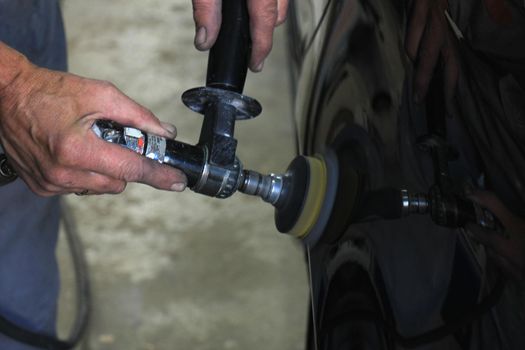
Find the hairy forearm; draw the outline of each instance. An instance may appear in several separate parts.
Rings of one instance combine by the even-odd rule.
[[[7,88],[23,71],[23,67],[28,65],[28,61],[26,57],[17,51],[11,48],[2,42],[0,40],[0,93]]]

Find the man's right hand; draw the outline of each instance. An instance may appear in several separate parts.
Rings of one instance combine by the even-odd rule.
[[[89,191],[90,194],[121,193],[128,182],[140,182],[163,190],[183,191],[186,179],[183,173],[170,167],[154,162],[120,146],[105,142],[97,137],[90,128],[97,119],[107,119],[154,134],[168,138],[175,138],[176,128],[161,122],[149,111],[131,100],[110,83],[83,78],[70,74],[52,71],[36,67],[15,51],[0,43],[0,54],[3,62],[16,62],[16,67],[8,67],[16,71],[9,83],[0,87],[0,140],[12,167],[35,193],[42,196]]]
[[[287,14],[289,0],[242,0],[247,1],[248,9],[250,16],[250,28],[253,45],[251,58],[249,66],[252,71],[257,72],[261,71],[264,65],[264,61],[272,49],[274,29],[285,21]],[[196,27],[195,46],[200,50],[208,50],[213,46],[217,38],[221,24],[222,18],[221,8],[222,0],[193,0],[193,10]]]

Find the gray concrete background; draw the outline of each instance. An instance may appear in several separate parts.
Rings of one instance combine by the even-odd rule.
[[[66,202],[72,207],[86,250],[92,279],[94,304],[90,330],[84,349],[145,349],[302,349],[306,325],[307,305],[307,279],[302,250],[292,239],[278,234],[273,225],[273,209],[260,201],[239,194],[225,201],[203,197],[188,190],[181,194],[156,191],[142,185],[131,185],[120,196],[67,197]],[[208,54],[197,52],[193,46],[194,27],[190,0],[66,0],[63,7],[68,37],[71,73],[112,81],[125,93],[150,109],[161,119],[177,124],[181,141],[196,143],[202,118],[188,110],[180,103],[180,96],[186,89],[203,85]],[[280,28],[276,37],[274,50],[261,74],[250,74],[245,92],[259,100],[264,108],[263,115],[254,120],[237,123],[236,136],[239,141],[238,154],[247,167],[267,172],[284,170],[294,154],[285,51],[284,31]],[[73,285],[70,263],[62,240],[58,252],[61,263],[63,287],[60,306],[60,333],[65,335],[71,316]]]

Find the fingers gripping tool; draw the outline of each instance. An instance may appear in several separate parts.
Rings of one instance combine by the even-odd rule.
[[[94,132],[106,141],[122,145],[149,158],[176,168],[184,172],[188,180],[188,187],[195,192],[216,198],[227,198],[238,191],[249,195],[258,196],[275,207],[276,225],[279,231],[302,237],[315,226],[324,202],[327,178],[335,176],[337,172],[327,170],[326,162],[321,158],[299,156],[294,159],[285,173],[264,175],[254,171],[244,169],[242,163],[236,155],[237,141],[234,137],[235,121],[251,119],[259,115],[262,111],[261,105],[254,99],[243,94],[251,51],[251,43],[248,10],[246,0],[230,0],[222,2],[222,23],[217,41],[209,53],[206,82],[206,86],[188,90],[182,96],[183,103],[192,110],[204,116],[198,144],[192,145],[147,134],[139,130],[118,125],[110,121],[100,120],[93,127]]]
[[[249,33],[249,18],[245,0],[235,0],[233,1],[224,1],[222,7],[223,16],[221,29],[216,42],[209,54],[206,86],[188,90],[183,94],[182,99],[185,105],[192,110],[204,116],[199,141],[195,146],[173,140],[168,140],[152,135],[148,135],[138,130],[119,126],[109,121],[99,120],[94,127],[96,133],[107,141],[121,144],[147,157],[182,170],[188,178],[188,187],[198,193],[214,197],[225,198],[229,197],[240,187],[243,176],[243,165],[236,156],[237,141],[234,137],[235,121],[254,118],[262,112],[261,105],[254,99],[242,94],[246,78],[251,49],[251,41]]]

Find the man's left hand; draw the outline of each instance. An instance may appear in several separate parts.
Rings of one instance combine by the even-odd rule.
[[[414,0],[407,30],[405,45],[408,55],[415,65],[414,89],[415,93],[414,98],[415,102],[422,102],[425,98],[436,67],[439,63],[440,57],[443,64],[445,98],[448,104],[453,97],[459,73],[459,60],[454,36],[447,20],[445,13],[448,7],[448,0]]]
[[[285,21],[287,14],[289,0],[246,0],[250,17],[250,29],[253,46],[249,68],[255,72],[259,72],[263,69],[264,61],[272,49],[274,29]],[[222,18],[221,8],[222,0],[193,0],[193,11],[196,28],[195,45],[197,49],[204,51],[210,49],[214,44],[217,38],[221,24]]]

